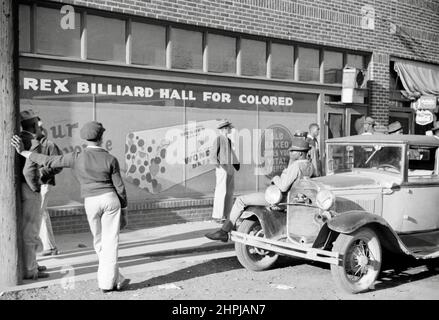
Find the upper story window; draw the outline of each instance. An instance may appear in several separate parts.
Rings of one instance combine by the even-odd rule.
[[[343,61],[343,53],[341,52],[328,51],[324,51],[324,83],[342,83]]]
[[[298,60],[299,58],[299,81],[314,81],[318,82],[320,78],[319,57],[319,50],[317,49],[299,47],[298,53],[299,55]]]
[[[208,71],[212,72],[223,73],[236,73],[236,38],[214,34],[209,33],[208,38]]]
[[[81,52],[80,35],[80,17],[79,13],[75,13],[73,22],[67,27],[62,28],[61,21],[62,15],[59,9],[55,9],[42,7],[36,7],[36,38],[35,45],[37,53],[52,55],[71,57],[80,57]],[[72,25],[73,29],[69,29]]]
[[[31,16],[31,10],[30,6],[26,5],[20,5],[19,8],[19,51],[22,52],[30,52],[31,50],[30,46],[31,32],[30,18]]]
[[[267,39],[251,39],[239,34],[234,36],[222,34],[219,30],[212,33],[204,28],[193,30],[174,27],[167,23],[142,21],[139,17],[131,19],[127,16],[117,16],[113,14],[97,14],[95,10],[81,8],[75,11],[73,29],[62,25],[64,14],[60,12],[61,4],[56,9],[54,3],[48,7],[39,4],[35,5],[19,4],[19,49],[21,53],[39,54],[73,58],[107,61],[137,65],[210,72],[237,75],[260,77],[284,80],[341,84],[343,67],[348,66],[366,70],[367,55],[319,48],[300,47],[296,44],[286,42],[272,42],[269,48]]]
[[[87,15],[87,58],[98,60],[125,62],[126,59],[125,30],[125,21],[120,19],[111,18],[94,15]]]
[[[247,39],[241,39],[241,74],[247,76],[266,76],[266,44],[264,41],[260,41]]]
[[[189,69],[202,70],[202,52],[203,48],[202,37],[202,32],[192,31],[181,29],[173,28],[171,33],[172,49],[172,68],[183,69]]]
[[[272,43],[271,48],[271,77],[281,79],[294,79],[294,71],[293,67],[294,57],[294,47],[292,46],[282,44]]]
[[[132,22],[131,28],[132,46],[132,55],[131,60],[133,64],[149,65],[154,66],[165,67],[166,47],[166,27],[162,26],[135,22]]]
[[[363,69],[365,69],[365,56],[361,55],[349,54],[347,54],[347,57],[346,66],[354,68]]]

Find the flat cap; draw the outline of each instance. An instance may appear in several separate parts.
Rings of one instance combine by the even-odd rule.
[[[400,122],[398,121],[394,121],[396,122],[391,123],[388,128],[388,132],[389,134],[392,133],[396,132],[400,130],[402,130],[402,126]]]
[[[38,116],[32,109],[28,109],[20,112],[20,122],[25,121],[33,119],[39,119]]]
[[[92,141],[100,139],[105,129],[101,123],[95,121],[91,121],[84,124],[80,131],[80,136],[82,139]]]
[[[217,129],[221,129],[227,127],[233,127],[232,123],[228,120],[223,120],[218,124]]]
[[[364,123],[369,123],[367,124],[375,125],[375,120],[371,117],[366,117]]]
[[[297,138],[292,138],[292,143],[290,149],[289,147],[289,151],[308,151],[310,148],[309,143],[303,139]]]

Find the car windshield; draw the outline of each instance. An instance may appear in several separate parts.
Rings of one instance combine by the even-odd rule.
[[[402,146],[388,146],[380,144],[360,145],[338,144],[330,144],[328,147],[328,170],[333,173],[346,172],[361,168],[383,170],[393,173],[400,173],[402,165]]]

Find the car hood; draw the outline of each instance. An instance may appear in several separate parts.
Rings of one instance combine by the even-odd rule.
[[[365,172],[358,172],[340,173],[311,179],[325,189],[333,190],[336,189],[374,189],[391,188],[402,184],[402,177],[393,174],[379,173],[371,171]]]

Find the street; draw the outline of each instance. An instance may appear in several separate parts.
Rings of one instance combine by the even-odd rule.
[[[126,291],[103,294],[97,289],[97,281],[93,279],[71,283],[64,281],[43,288],[4,293],[0,298],[5,300],[20,299],[71,299],[76,300],[89,299],[104,300],[108,299],[125,300],[291,300],[376,300],[387,299],[398,300],[439,299],[439,269],[429,271],[423,263],[404,260],[397,264],[401,269],[394,272],[394,260],[384,265],[383,271],[373,290],[362,294],[352,295],[342,292],[335,286],[328,265],[306,262],[302,260],[282,259],[277,268],[262,272],[249,272],[241,266],[230,248],[206,253],[201,252],[164,256],[144,256],[149,262],[143,269],[126,275],[131,279],[131,283]],[[124,272],[130,267],[123,267]]]

